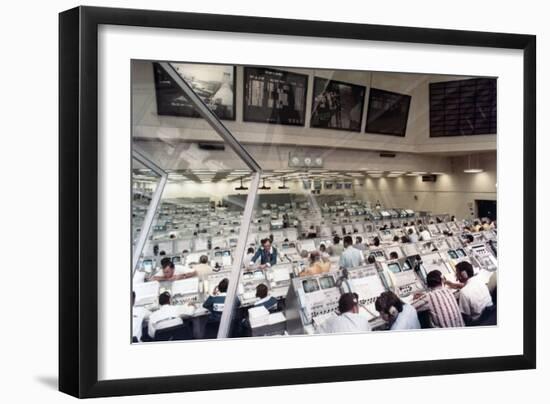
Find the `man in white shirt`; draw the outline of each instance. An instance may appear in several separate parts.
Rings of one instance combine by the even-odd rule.
[[[134,306],[135,302],[135,296],[136,296],[134,291],[132,291],[132,296],[131,300],[132,306],[132,316],[133,342],[141,342],[142,336],[143,322],[151,316],[151,312],[145,308],[140,306]]]
[[[353,246],[353,240],[351,236],[344,236],[344,250],[340,256],[339,265],[342,268],[348,269],[362,265],[364,261],[364,257],[362,252]]]
[[[148,333],[151,338],[155,338],[156,331],[172,327],[183,324],[183,322],[177,311],[176,307],[171,305],[171,297],[168,292],[164,292],[159,297],[159,302],[160,308],[149,316]]]
[[[199,259],[199,264],[196,264],[193,268],[193,272],[198,276],[201,281],[207,279],[208,275],[212,274],[212,269],[210,265],[208,263],[208,256],[206,255],[201,255]]]
[[[460,289],[458,303],[461,312],[467,325],[475,325],[482,315],[484,310],[492,306],[492,300],[487,286],[482,279],[474,275],[473,267],[468,261],[461,261],[456,266],[457,278],[464,286]]]
[[[419,241],[419,237],[418,236],[411,227],[410,229],[409,227],[408,232],[408,237],[411,243],[416,243]]]
[[[341,314],[336,317],[333,317],[327,320],[320,326],[319,333],[342,333],[363,332],[372,331],[367,316],[359,314],[358,298],[357,294],[351,293],[345,293],[340,296],[338,306],[338,310]]]
[[[419,234],[422,241],[426,241],[431,240],[431,236],[428,230],[421,226],[420,226],[419,230]]]

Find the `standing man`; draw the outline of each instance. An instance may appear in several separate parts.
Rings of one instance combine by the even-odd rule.
[[[348,235],[344,237],[344,251],[343,251],[339,261],[339,267],[347,269],[359,266],[364,262],[364,257],[361,251],[353,247],[353,241],[352,237]]]
[[[263,269],[269,267],[273,266],[277,264],[277,252],[276,248],[272,247],[270,239],[263,239],[261,242],[261,246],[251,259],[250,263],[251,267],[260,257],[260,263],[259,268]]]

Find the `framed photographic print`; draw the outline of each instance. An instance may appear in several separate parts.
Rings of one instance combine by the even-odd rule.
[[[244,100],[243,121],[303,126],[305,121],[305,114],[307,87],[307,76],[286,71],[259,67],[244,67]]]
[[[338,129],[354,131],[361,131],[362,116],[365,93],[365,87],[317,77],[314,77],[314,92],[312,104],[311,121],[311,127]]]
[[[368,133],[374,133],[398,136],[405,136],[409,114],[409,110],[411,101],[411,96],[388,91],[376,88],[371,88],[369,92],[369,97],[367,117],[367,122],[365,130]]]
[[[525,369],[536,367],[535,190],[535,36],[525,35],[156,11],[80,7],[60,13],[60,130],[59,388],[78,398]],[[321,101],[327,104],[331,115],[318,115]],[[363,109],[365,87],[370,91],[368,107]],[[339,80],[317,81],[322,74]],[[365,120],[365,133],[358,131]]]
[[[189,83],[205,104],[221,119],[235,120],[235,67],[231,66],[184,63],[178,63],[173,65],[177,73]],[[153,67],[157,106],[157,114],[190,117],[201,117],[179,88],[157,63]]]

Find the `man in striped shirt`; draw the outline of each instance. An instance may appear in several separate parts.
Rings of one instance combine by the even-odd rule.
[[[456,299],[451,290],[443,287],[443,283],[444,279],[440,271],[434,270],[427,275],[427,284],[430,289],[430,291],[417,300],[413,305],[418,311],[429,311],[430,319],[432,327],[437,328],[464,327],[465,324]]]

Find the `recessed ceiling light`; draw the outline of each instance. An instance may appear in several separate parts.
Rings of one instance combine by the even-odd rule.
[[[464,173],[481,173],[484,171],[481,169],[471,168],[470,169],[466,169],[465,168]]]
[[[430,174],[435,175],[443,175],[446,173],[440,172],[433,172]]]

